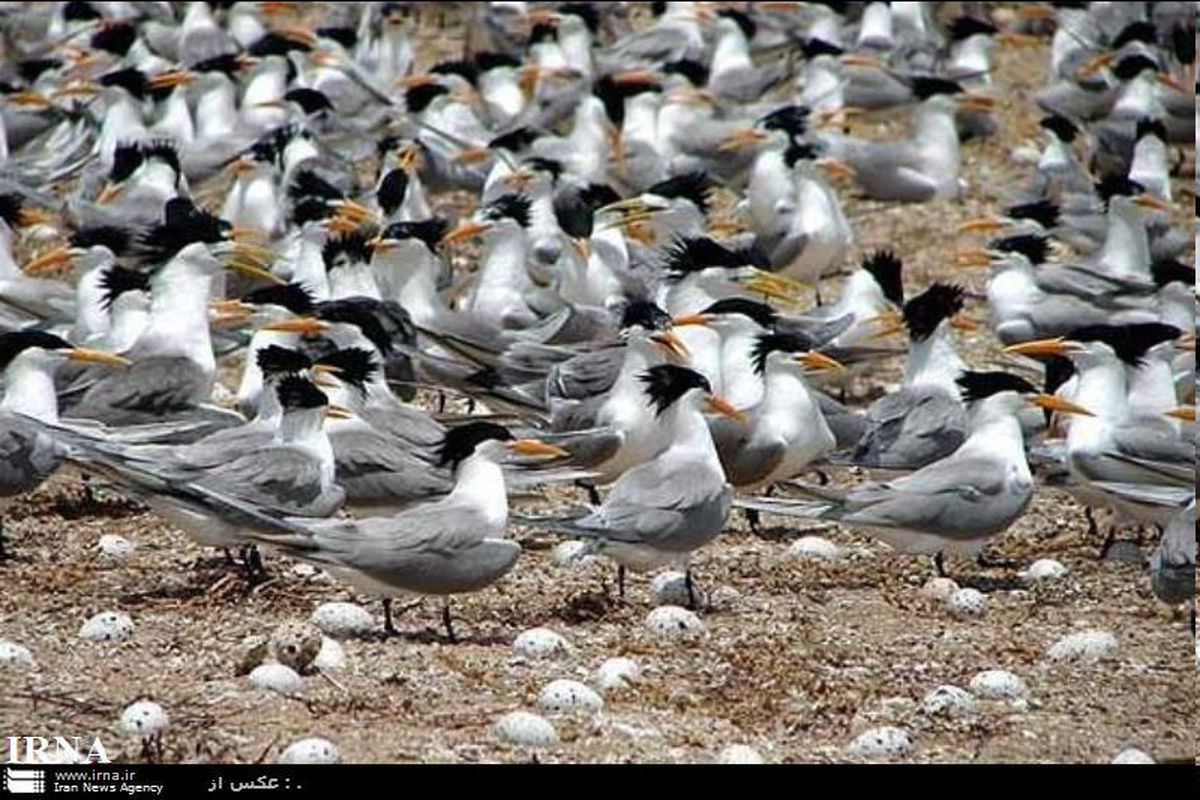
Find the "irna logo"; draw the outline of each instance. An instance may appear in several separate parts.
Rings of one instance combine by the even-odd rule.
[[[6,739],[7,747],[5,751],[7,763],[31,764],[62,763],[111,763],[99,736],[93,736],[89,739],[77,736],[68,737],[58,736],[8,736]]]

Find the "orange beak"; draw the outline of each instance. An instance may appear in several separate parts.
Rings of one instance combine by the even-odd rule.
[[[686,347],[676,334],[671,331],[662,331],[651,335],[650,340],[664,349],[672,356],[680,360],[685,360],[690,356]]]
[[[1007,354],[1014,354],[1032,356],[1062,356],[1078,351],[1077,344],[1067,341],[1064,336],[1040,340],[1036,340],[1015,344],[1004,348],[1003,352]]]
[[[327,332],[330,328],[329,324],[314,317],[297,317],[270,323],[264,326],[260,330],[276,332],[294,333],[304,335],[315,335]]]
[[[1029,400],[1032,404],[1041,408],[1065,414],[1072,414],[1086,416],[1096,416],[1091,412],[1083,407],[1053,395],[1045,394],[1039,394],[1031,397]]]
[[[815,351],[809,351],[798,354],[794,359],[808,369],[820,372],[827,372],[842,371],[846,369],[845,365],[830,357],[822,353]]]
[[[465,221],[443,236],[441,241],[445,244],[451,244],[471,239],[488,231],[491,227],[490,223],[471,221]]]
[[[725,152],[736,151],[755,146],[767,140],[769,135],[755,128],[745,128],[731,132],[718,146],[718,150]]]
[[[746,415],[737,409],[727,400],[719,396],[713,395],[709,395],[705,400],[707,406],[710,411],[726,416],[741,423],[745,423],[747,419]]]
[[[566,457],[571,454],[564,449],[535,439],[529,438],[525,439],[518,439],[508,443],[507,447],[512,453],[525,456],[531,456],[549,458]]]

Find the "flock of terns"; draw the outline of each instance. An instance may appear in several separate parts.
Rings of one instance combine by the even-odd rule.
[[[582,541],[626,571],[681,565],[725,530],[731,510],[838,522],[913,554],[977,556],[1047,487],[1116,513],[1114,525],[1152,525],[1162,534],[1151,561],[1154,591],[1167,603],[1195,602],[1195,493],[1194,222],[1182,212],[1171,179],[1194,150],[1195,4],[1182,2],[1021,4],[880,2],[455,3],[71,2],[0,8],[6,58],[0,68],[0,499],[20,498],[68,462],[138,498],[191,538],[261,571],[260,546],[308,561],[386,603],[398,595],[450,595],[483,589],[516,567],[522,547],[505,533],[511,520]],[[849,193],[896,204],[962,198],[961,143],[1005,129],[1005,87],[992,82],[992,50],[1048,40],[1048,82],[1034,96],[1042,117],[1024,185],[997,189],[996,212],[962,226],[981,246],[946,245],[946,260],[986,268],[989,326],[1005,350],[1005,372],[969,364],[955,343],[967,291],[951,282],[916,288],[903,278],[903,253],[874,249],[853,264],[854,227],[841,208]],[[577,483],[591,502],[573,515],[510,515],[508,491],[553,482]],[[453,12],[468,32],[460,60],[426,63],[414,52],[417,32]],[[908,138],[869,140],[850,135],[854,118],[883,113],[908,120]],[[902,385],[867,404],[857,392],[886,359],[904,361]],[[216,383],[217,367],[245,357],[235,397]],[[867,467],[878,480],[837,486],[825,472]],[[419,389],[437,411],[412,403]]]

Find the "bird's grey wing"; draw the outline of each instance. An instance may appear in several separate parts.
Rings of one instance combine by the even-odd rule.
[[[348,503],[355,506],[393,502],[397,505],[446,493],[454,486],[450,476],[432,466],[426,461],[408,452],[396,442],[372,430],[337,432],[331,438],[335,453],[336,479],[345,489]]]
[[[147,418],[160,418],[192,409],[209,399],[213,379],[191,360],[180,357],[151,357],[137,360],[127,369],[118,371],[110,369],[84,392],[76,404],[63,410],[64,416],[98,419],[109,424],[120,425],[146,421]]]
[[[608,347],[574,356],[550,368],[548,372],[548,389],[551,396],[572,399],[579,399],[591,397],[604,393],[614,384],[625,356],[624,346]]]
[[[924,389],[902,389],[875,402],[868,411],[868,429],[855,450],[854,462],[866,466],[903,469],[919,468],[949,454],[961,444],[965,437],[965,413],[961,403],[944,391]]]
[[[1003,530],[1016,518],[1031,500],[1032,485],[1021,491],[1010,491],[1004,474],[995,461],[976,457],[958,459],[950,458],[895,481],[863,485],[849,492],[838,517],[843,523],[936,534],[949,537],[988,534]]]
[[[671,550],[683,531],[700,536],[718,534],[732,498],[733,490],[728,483],[699,479],[704,473],[700,465],[684,463],[668,464],[656,459],[629,470],[614,485],[603,505],[584,518],[577,520],[574,526],[581,531],[593,531],[607,539],[620,542],[655,545]]]
[[[356,521],[333,521],[303,524],[310,534],[307,543],[296,549],[301,556],[315,561],[357,570],[379,582],[404,590],[435,594],[470,591],[484,587],[511,569],[522,551],[516,542],[487,535],[491,527],[475,508],[444,500],[415,508],[391,517],[379,517]]]
[[[34,488],[59,465],[61,450],[51,437],[15,414],[0,413],[0,496],[10,496]]]
[[[1154,483],[1170,482],[1192,487],[1195,482],[1195,441],[1180,439],[1170,426],[1157,424],[1157,420],[1141,419],[1137,423],[1116,427],[1112,432],[1116,450],[1104,452],[1103,456],[1146,471],[1160,477]]]
[[[1132,295],[1152,293],[1155,289],[1153,282],[1138,282],[1104,275],[1098,272],[1079,266],[1065,265],[1040,269],[1035,275],[1037,286],[1045,292],[1075,295],[1095,303],[1127,303],[1126,299]]]
[[[310,455],[292,446],[279,445],[246,453],[218,471],[210,472],[187,482],[219,493],[233,496],[243,501],[280,514],[323,517],[332,514],[341,504],[344,492],[338,487],[324,487],[322,483],[319,463]]]

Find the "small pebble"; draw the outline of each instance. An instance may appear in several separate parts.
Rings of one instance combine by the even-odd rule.
[[[718,755],[714,763],[736,765],[759,764],[765,763],[763,756],[755,749],[749,746],[740,744],[726,746]]]
[[[284,622],[273,632],[270,642],[270,653],[278,662],[287,666],[302,674],[316,657],[321,648],[323,638],[320,631],[312,624],[301,622]]]
[[[314,669],[320,671],[345,669],[347,659],[343,647],[335,640],[328,637],[322,637],[320,649],[310,665]]]
[[[947,684],[936,687],[927,693],[921,702],[921,710],[926,714],[932,716],[959,717],[971,714],[975,708],[975,700],[969,692],[957,686]]]
[[[606,693],[630,688],[641,679],[641,670],[639,666],[634,660],[623,657],[616,657],[608,659],[602,663],[593,676],[592,684],[602,692]]]
[[[513,649],[520,654],[533,657],[546,657],[568,653],[572,648],[568,640],[553,630],[542,627],[538,627],[524,631],[516,637],[513,643]]]
[[[1135,748],[1126,748],[1118,753],[1111,761],[1112,764],[1156,764],[1155,760],[1142,750]]]
[[[559,543],[552,549],[552,558],[555,563],[560,566],[572,568],[583,566],[595,560],[595,555],[587,552],[589,548],[588,543],[578,540],[567,540]]]
[[[527,746],[547,746],[557,743],[558,737],[553,725],[542,716],[526,711],[514,711],[503,716],[494,726],[493,732],[499,739],[512,744]]]
[[[126,734],[144,739],[163,733],[169,725],[169,719],[164,709],[157,703],[146,700],[133,703],[124,710],[119,719],[119,726]]]
[[[926,581],[921,590],[924,595],[935,600],[944,601],[956,591],[958,590],[958,585],[952,579],[945,577],[933,577]]]
[[[341,762],[341,757],[338,747],[327,739],[316,737],[312,737],[295,741],[286,748],[278,759],[278,763],[285,764],[335,764]]]
[[[951,593],[943,602],[945,606],[953,616],[959,619],[977,618],[981,617],[986,613],[987,605],[987,600],[984,594],[973,588],[960,588]]]
[[[12,666],[16,667],[29,668],[34,665],[34,659],[29,649],[17,643],[6,640],[0,640],[0,667]]]
[[[134,624],[130,616],[124,612],[106,611],[97,614],[83,624],[79,632],[80,637],[92,641],[123,641],[129,639],[134,631]]]
[[[1005,670],[988,670],[979,673],[972,678],[969,685],[970,692],[979,698],[991,700],[1013,700],[1025,698],[1027,691],[1026,683],[1018,676]]]
[[[697,615],[681,606],[665,605],[653,609],[647,616],[645,620],[645,627],[653,632],[664,636],[681,638],[697,636],[704,631],[704,625]]]
[[[1116,652],[1119,646],[1116,637],[1108,631],[1093,629],[1069,634],[1052,645],[1047,652],[1046,656],[1049,660],[1058,662],[1075,661],[1091,663]]]
[[[787,554],[788,558],[800,559],[823,560],[832,561],[841,557],[841,550],[835,543],[823,537],[817,536],[804,536],[794,542],[788,547]]]
[[[99,559],[102,564],[111,565],[120,564],[129,560],[135,553],[135,545],[127,539],[119,535],[105,534],[100,537],[97,546]]]
[[[583,711],[593,713],[600,711],[603,705],[603,700],[596,692],[581,682],[568,679],[559,679],[553,681],[544,688],[538,697],[538,704],[542,709],[553,712]]]
[[[904,754],[911,750],[911,745],[907,734],[903,729],[887,726],[867,730],[862,733],[851,742],[847,749],[849,755],[861,758],[881,758],[892,757]]]
[[[687,606],[692,603],[687,588],[686,573],[674,571],[667,571],[654,576],[651,585],[652,601],[655,606]],[[705,605],[706,597],[699,587],[693,584],[696,604],[701,606]]]
[[[1051,559],[1039,559],[1031,564],[1027,569],[1019,573],[1020,579],[1027,584],[1041,581],[1056,581],[1066,576],[1067,568],[1057,560]]]
[[[334,638],[349,638],[370,635],[376,630],[375,622],[371,614],[363,607],[353,603],[343,602],[328,602],[316,607],[309,621],[325,634]]]
[[[274,691],[283,694],[297,694],[304,691],[305,685],[302,677],[293,669],[282,664],[274,663],[260,664],[249,673],[249,682],[256,688]]]

